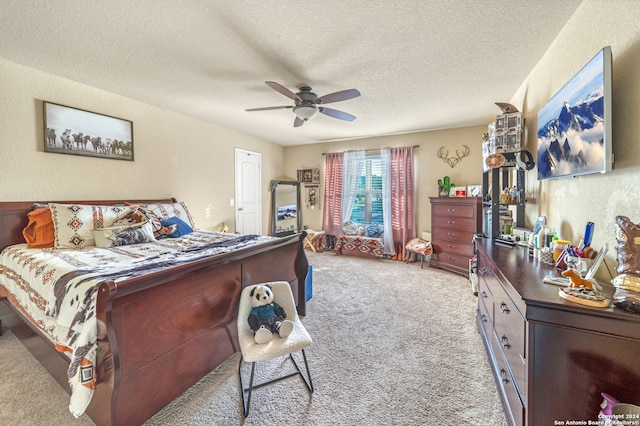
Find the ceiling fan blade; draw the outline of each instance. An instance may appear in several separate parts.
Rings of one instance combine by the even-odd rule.
[[[271,110],[280,109],[293,108],[293,106],[276,106],[272,107],[267,107],[255,108],[247,109],[244,111],[256,111]]]
[[[270,81],[266,81],[265,83],[269,86],[275,90],[291,99],[301,101],[303,100],[297,95],[296,94],[285,87],[276,82]]]
[[[362,94],[356,89],[349,89],[337,92],[336,92],[319,97],[316,101],[323,104],[337,102],[359,97]]]
[[[319,112],[332,117],[335,118],[347,121],[352,121],[356,119],[357,118],[353,115],[349,114],[345,112],[329,108],[321,107],[320,106],[319,111]]]
[[[294,127],[299,127],[303,125],[305,121],[302,119],[296,116],[295,120],[294,121]]]

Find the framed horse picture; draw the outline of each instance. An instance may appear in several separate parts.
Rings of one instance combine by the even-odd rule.
[[[44,151],[49,152],[112,159],[134,161],[133,123],[127,120],[44,101]]]

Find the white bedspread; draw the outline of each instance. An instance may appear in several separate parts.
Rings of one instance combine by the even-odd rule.
[[[273,240],[276,237],[256,236],[200,231],[194,232],[179,238],[161,240],[157,242],[107,248],[92,247],[79,250],[28,249],[24,243],[8,247],[0,255],[0,284],[6,288],[43,331],[57,346],[58,350],[67,352],[71,360],[68,372],[68,377],[72,392],[69,408],[73,415],[79,416],[84,412],[92,397],[96,379],[95,368],[97,341],[96,299],[97,285],[106,279],[120,280],[179,264],[236,250]]]

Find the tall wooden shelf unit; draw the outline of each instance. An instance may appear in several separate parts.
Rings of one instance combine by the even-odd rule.
[[[516,205],[516,216],[514,219],[514,227],[524,228],[525,224],[525,170],[521,168],[517,168],[510,164],[515,164],[515,156],[519,152],[513,152],[509,153],[503,153],[509,165],[491,169],[483,173],[483,220],[486,221],[487,217],[485,211],[490,208],[491,226],[486,228],[487,236],[492,239],[500,237],[500,209],[501,205]],[[500,195],[502,191],[510,186],[510,180],[515,175],[514,181],[516,188],[516,202],[504,204],[500,202]]]

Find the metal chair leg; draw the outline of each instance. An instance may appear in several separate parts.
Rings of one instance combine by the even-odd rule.
[[[298,372],[296,375],[300,375],[308,389],[312,394],[314,390],[310,373],[309,367],[307,362],[306,355],[304,349],[301,350],[303,356],[305,367],[307,374],[306,378],[302,372],[298,364],[293,356],[293,354],[289,354],[292,361]]]
[[[252,392],[253,390],[273,383],[282,380],[299,375],[303,380],[308,390],[313,393],[314,389],[309,367],[304,349],[301,349],[306,371],[306,377],[302,372],[292,353],[289,354],[291,360],[296,368],[297,372],[282,376],[266,382],[254,385],[254,379],[256,362],[251,363],[251,367],[250,382],[248,387],[245,387],[242,372],[243,357],[241,355],[238,369],[243,407],[244,416],[247,417],[249,412]]]
[[[255,368],[256,362],[251,363],[251,370],[249,387],[245,388],[243,379],[242,374],[242,365],[243,359],[241,355],[239,365],[239,370],[240,387],[243,405],[243,412],[245,417],[247,417],[249,412],[250,405],[254,378]]]

